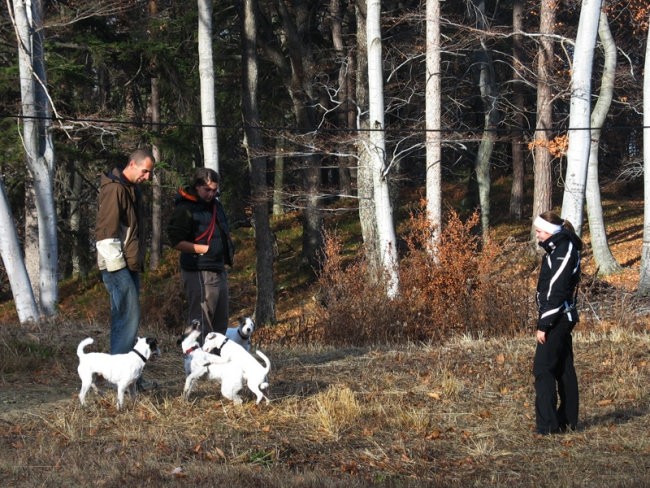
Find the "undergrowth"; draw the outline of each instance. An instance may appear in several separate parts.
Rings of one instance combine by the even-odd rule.
[[[342,244],[335,234],[327,234],[325,241],[324,264],[319,277],[320,293],[320,305],[317,309],[320,339],[326,343],[354,345],[439,340],[459,333],[485,337],[516,334],[531,322],[534,308],[526,281],[526,274],[514,268],[504,259],[503,244],[498,244],[489,238],[484,240],[475,230],[480,218],[477,213],[464,222],[452,211],[437,242],[433,243],[433,231],[422,210],[411,214],[406,237],[406,250],[400,262],[400,294],[392,300],[386,297],[384,280],[372,278],[365,256],[361,255],[347,263],[342,256]]]

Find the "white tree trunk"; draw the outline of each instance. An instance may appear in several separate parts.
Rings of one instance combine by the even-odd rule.
[[[394,298],[399,292],[396,239],[394,227],[392,206],[390,200],[386,160],[384,124],[383,76],[382,53],[382,43],[380,27],[381,7],[381,0],[367,0],[367,51],[368,55],[369,119],[370,123],[369,146],[368,150],[371,162],[375,204],[375,216],[377,221],[379,253],[386,276],[386,290],[388,298]]]
[[[204,166],[219,172],[218,140],[217,136],[215,90],[212,41],[212,0],[198,0],[198,45],[200,88],[200,97],[204,159]]]
[[[643,241],[641,253],[640,275],[638,288],[637,292],[639,296],[650,296],[650,30],[646,42],[643,90],[643,143],[644,165],[644,212]]]
[[[426,166],[426,187],[427,215],[432,231],[432,244],[434,249],[439,240],[442,224],[442,202],[441,156],[442,148],[441,119],[441,72],[440,7],[440,0],[427,0],[426,5],[426,81],[425,90]]]
[[[50,102],[46,89],[46,74],[43,47],[42,6],[40,1],[26,2],[22,0],[17,0],[13,2],[18,45],[22,110],[25,117],[23,131],[24,145],[29,169],[33,181],[38,222],[39,268],[39,293],[41,312],[47,316],[55,315],[58,298],[58,282],[57,267],[58,263],[57,220],[53,186],[54,164],[54,151],[51,131]]]
[[[617,55],[615,43],[610,30],[607,15],[603,12],[600,17],[599,28],[598,32],[605,56],[599,96],[591,116],[591,143],[586,186],[586,197],[591,245],[599,275],[608,275],[620,271],[621,267],[614,258],[608,246],[606,232],[603,215],[598,173],[599,162],[598,157],[601,129],[610,107],[613,96]]]
[[[590,148],[591,81],[593,57],[598,29],[601,6],[601,0],[583,0],[581,10],[575,46],[572,71],[569,128],[568,136],[569,142],[567,153],[567,166],[562,208],[562,216],[572,223],[578,235],[581,235],[585,190]]]
[[[0,181],[0,229],[0,253],[10,284],[18,317],[21,324],[31,321],[37,321],[39,316],[29,277],[22,258],[22,254],[11,212],[2,181]]]

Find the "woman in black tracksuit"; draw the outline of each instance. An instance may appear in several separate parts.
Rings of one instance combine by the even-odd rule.
[[[546,252],[541,264],[536,295],[539,312],[536,335],[537,343],[533,368],[535,379],[536,400],[535,404],[537,432],[543,435],[577,429],[579,398],[577,376],[574,368],[571,331],[578,321],[576,302],[577,287],[580,279],[580,252],[582,248],[582,241],[576,234],[571,223],[563,219],[553,212],[545,212],[535,219],[534,224],[537,239],[540,245]]]

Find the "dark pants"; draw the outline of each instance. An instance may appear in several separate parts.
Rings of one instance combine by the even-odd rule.
[[[536,400],[535,404],[537,433],[547,434],[576,428],[578,420],[579,398],[578,383],[573,360],[572,339],[571,332],[574,326],[563,316],[546,335],[546,344],[537,344],[533,368],[535,379]],[[558,392],[559,394],[559,408],[558,404]]]
[[[226,271],[221,272],[205,271],[191,271],[181,270],[181,275],[188,304],[188,324],[197,319],[201,325],[201,344],[206,334],[213,331],[225,334],[228,325],[229,311],[228,275]]]

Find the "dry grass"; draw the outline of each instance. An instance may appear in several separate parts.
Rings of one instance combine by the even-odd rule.
[[[21,395],[30,386],[21,384],[17,374],[6,376],[0,397],[3,405],[0,421],[0,475],[7,486],[120,486],[131,483],[140,486],[212,486],[226,482],[233,486],[483,486],[641,486],[647,481],[650,464],[650,402],[648,356],[650,341],[648,334],[615,328],[607,331],[578,330],[575,335],[576,360],[581,385],[582,427],[576,433],[539,439],[533,435],[531,360],[534,346],[530,337],[499,339],[474,339],[466,334],[440,344],[409,344],[388,348],[266,347],[266,351],[272,359],[271,404],[257,406],[250,400],[239,408],[221,399],[216,385],[201,381],[191,402],[182,401],[182,358],[171,333],[161,336],[163,356],[147,366],[146,375],[161,382],[161,388],[152,394],[143,394],[119,413],[114,407],[114,392],[91,396],[88,408],[79,407],[75,360],[60,364],[57,369],[34,375],[51,394],[41,392],[39,405]],[[74,354],[69,330],[60,329],[60,335],[50,334],[49,340]]]
[[[415,487],[433,486],[622,487],[650,486],[650,325],[648,304],[635,298],[632,292],[638,275],[642,213],[635,202],[624,218],[611,223],[613,252],[626,269],[619,275],[603,280],[588,277],[595,272],[588,248],[584,258],[586,277],[581,296],[582,320],[575,332],[575,354],[581,394],[581,426],[577,432],[543,438],[534,436],[534,394],[531,370],[534,342],[529,330],[535,261],[519,252],[528,230],[526,222],[496,238],[506,277],[484,265],[472,248],[463,254],[469,261],[462,263],[451,254],[447,257],[475,274],[470,286],[458,289],[445,334],[421,314],[438,312],[446,302],[432,300],[436,292],[427,276],[427,261],[412,252],[406,259],[424,272],[407,277],[413,285],[408,309],[389,310],[373,289],[354,277],[351,253],[345,250],[347,273],[333,272],[327,296],[300,282],[290,259],[298,245],[288,230],[280,238],[280,262],[293,273],[279,276],[279,325],[259,330],[255,343],[272,359],[270,405],[255,406],[251,394],[241,407],[222,400],[217,385],[200,381],[190,401],[180,398],[184,380],[181,352],[176,344],[181,304],[175,266],[169,263],[144,283],[143,309],[148,320],[141,333],[157,336],[164,355],[146,366],[146,376],[162,384],[155,392],[143,394],[118,413],[113,390],[101,396],[90,394],[87,408],[79,407],[76,346],[84,336],[94,336],[96,350],[107,350],[107,309],[105,292],[98,281],[84,283],[83,290],[66,283],[61,310],[59,321],[28,331],[17,326],[6,306],[0,314],[0,473],[4,486],[134,486],[359,487],[366,486]],[[242,266],[241,273],[232,273],[233,316],[251,310],[254,292],[251,268]],[[467,249],[466,229],[461,225],[452,249]],[[483,283],[499,283],[497,302],[489,302]],[[450,290],[459,280],[449,273],[440,287]],[[242,257],[252,246],[251,237],[241,234]],[[481,317],[472,328],[462,324],[475,314]],[[367,340],[384,325],[381,341]],[[357,323],[366,324],[360,332],[347,329]],[[611,220],[619,203],[611,203]],[[515,269],[521,273],[515,281],[510,273]],[[506,314],[491,316],[491,308]],[[420,327],[412,337],[410,327]]]

